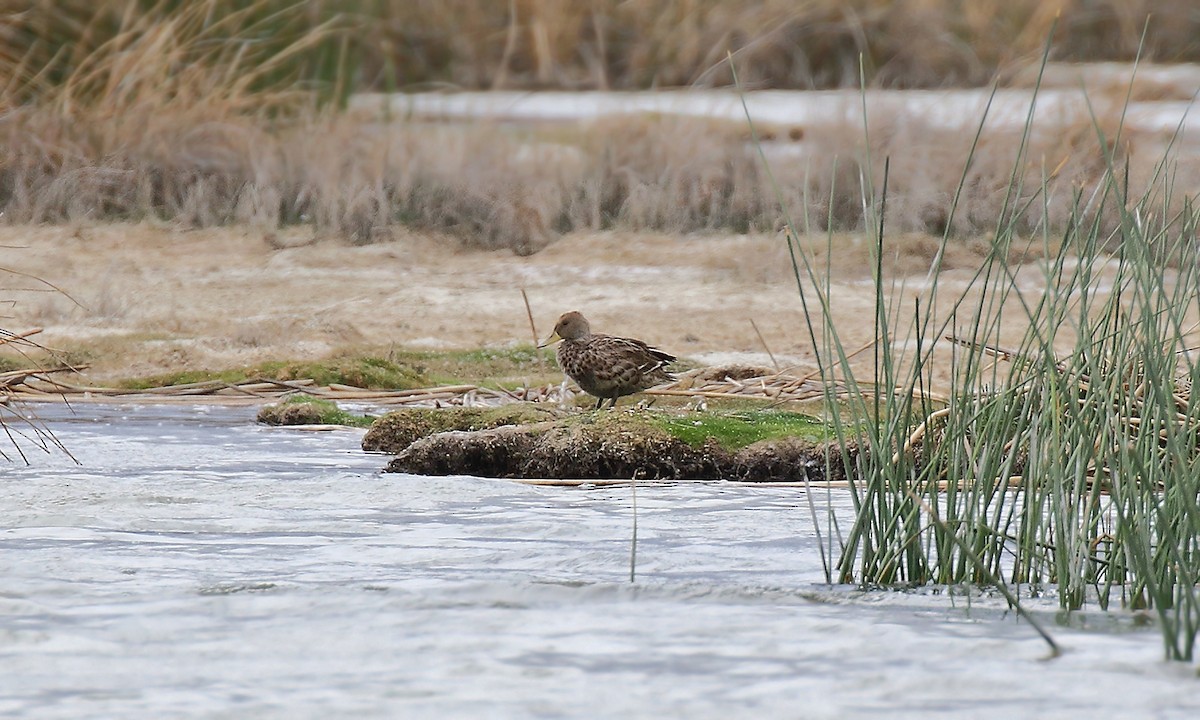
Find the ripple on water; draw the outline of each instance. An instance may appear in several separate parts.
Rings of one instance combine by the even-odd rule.
[[[309,433],[254,426],[251,410],[87,405],[71,412],[48,406],[43,415],[81,464],[59,455],[31,454],[32,465],[4,468],[6,501],[0,507],[0,652],[6,670],[0,689],[0,713],[40,718],[111,717],[723,717],[753,713],[770,717],[1145,717],[1196,717],[1200,707],[1193,667],[1164,663],[1156,630],[1106,622],[1100,614],[1052,630],[1067,652],[1050,663],[1037,636],[992,597],[952,598],[931,592],[869,593],[826,585],[808,501],[799,489],[714,483],[646,486],[638,490],[637,583],[628,583],[632,518],[629,488],[546,488],[478,478],[428,478],[378,473],[382,458],[357,451],[357,432]],[[813,498],[820,511],[849,512],[848,497],[823,492]],[[1054,607],[1044,599],[1040,611],[1051,621]]]

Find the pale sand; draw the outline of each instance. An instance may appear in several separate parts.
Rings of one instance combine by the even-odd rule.
[[[70,294],[78,303],[27,278],[0,274],[0,299],[12,299],[0,326],[12,331],[45,328],[35,339],[50,347],[86,351],[92,381],[186,369],[234,367],[267,359],[314,359],[340,352],[385,352],[389,348],[469,348],[531,342],[531,334],[520,290],[526,289],[540,335],[548,333],[559,313],[577,308],[589,317],[595,331],[634,336],[697,362],[769,361],[749,319],[753,318],[779,363],[813,369],[814,354],[784,242],[777,236],[671,236],[647,234],[574,234],[531,257],[462,249],[450,238],[400,233],[390,241],[358,247],[333,238],[310,242],[312,229],[301,228],[270,236],[250,228],[183,230],[167,226],[100,224],[91,226],[0,227],[0,267],[43,279]],[[837,237],[831,258],[833,313],[846,346],[855,347],[873,337],[873,292],[864,238]],[[918,235],[889,240],[889,276],[909,286],[893,295],[908,314],[937,241]],[[945,296],[966,288],[980,251],[962,246],[937,280]],[[1011,335],[1018,337],[1025,323],[1013,312]],[[1039,271],[1028,265],[1033,287],[1040,285]]]

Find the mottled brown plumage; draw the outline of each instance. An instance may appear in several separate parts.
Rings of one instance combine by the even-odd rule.
[[[677,359],[673,356],[650,346],[641,340],[591,333],[589,323],[581,313],[572,311],[562,315],[546,344],[560,340],[556,355],[561,369],[587,393],[598,398],[596,409],[601,408],[605,399],[611,400],[610,407],[614,407],[618,397],[632,394],[674,379],[664,367]]]

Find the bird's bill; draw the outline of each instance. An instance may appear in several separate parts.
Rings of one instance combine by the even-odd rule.
[[[539,349],[547,347],[563,339],[555,330],[547,339],[537,346]]]

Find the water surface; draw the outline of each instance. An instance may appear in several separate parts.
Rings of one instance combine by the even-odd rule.
[[[926,717],[1013,718],[1200,717],[1200,683],[1192,666],[1164,662],[1158,631],[1087,614],[1056,627],[1051,605],[1040,611],[1067,652],[1052,662],[1033,631],[992,599],[952,600],[941,594],[868,593],[826,586],[810,506],[801,489],[710,483],[639,487],[637,581],[629,583],[632,498],[629,487],[563,489],[468,477],[430,478],[378,473],[386,458],[360,453],[357,432],[318,433],[254,426],[251,409],[82,405],[37,409],[81,464],[59,454],[31,453],[31,465],[0,465],[0,667],[0,716],[49,718],[301,718],[752,717],[819,718]],[[814,504],[845,514],[849,498],[820,492]]]

